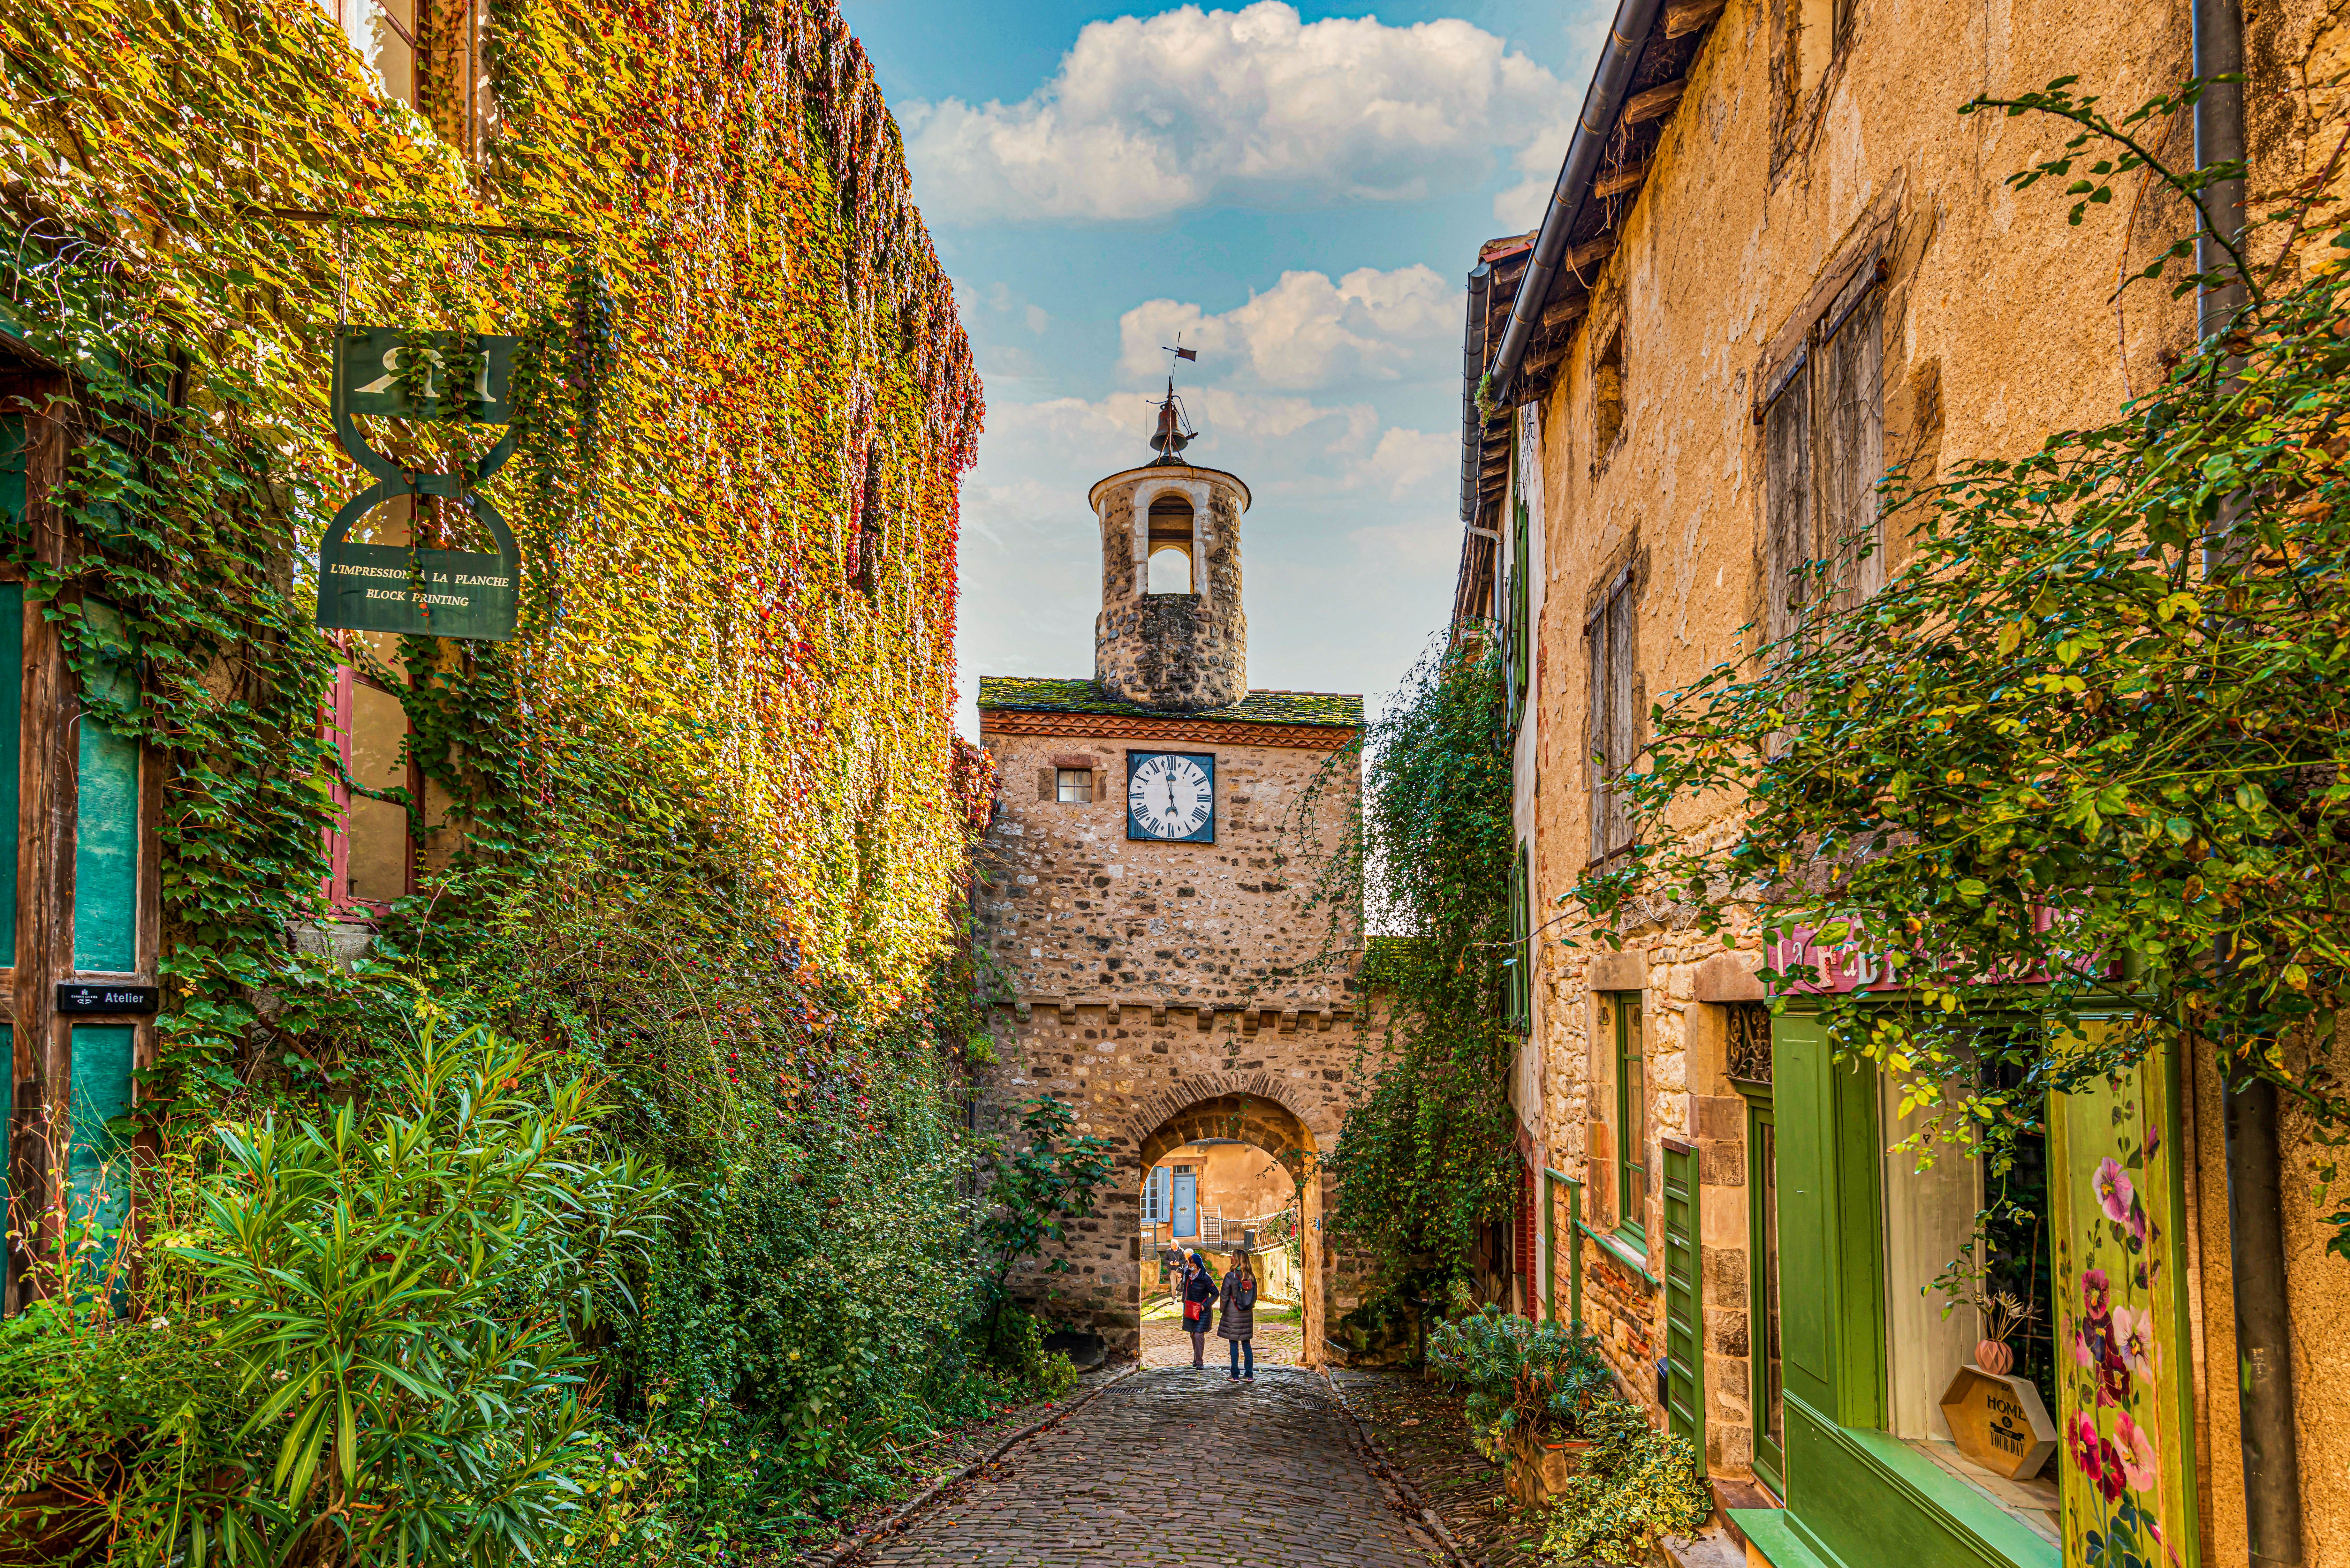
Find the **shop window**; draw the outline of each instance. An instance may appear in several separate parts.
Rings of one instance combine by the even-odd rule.
[[[409,741],[411,727],[397,694],[344,665],[337,669],[330,727],[341,769],[332,786],[339,820],[329,838],[329,903],[338,911],[363,918],[380,915],[412,889],[412,843],[407,799],[414,798]]]
[[[1632,839],[1631,818],[1617,782],[1631,765],[1637,751],[1636,616],[1633,574],[1627,566],[1612,580],[1586,625],[1590,700],[1589,732],[1590,744],[1591,855],[1595,861],[1630,846]]]
[[[1649,1127],[1642,992],[1601,993],[1601,1026],[1612,1043],[1616,1083],[1615,1111],[1617,1154],[1616,1183],[1618,1218],[1617,1231],[1645,1244],[1645,1213],[1650,1187],[1647,1156]]]
[[[1092,772],[1088,770],[1060,768],[1055,771],[1055,801],[1062,804],[1089,804],[1093,799]]]
[[[85,700],[77,722],[76,828],[72,930],[73,967],[77,972],[131,973],[139,968],[140,742],[114,727],[127,722],[118,715],[139,701],[136,664],[123,617],[113,606],[86,598],[79,607],[92,650],[78,673]]]
[[[1147,517],[1147,591],[1151,594],[1191,594],[1195,592],[1196,539],[1196,514],[1190,499],[1179,494],[1162,494],[1150,503]]]

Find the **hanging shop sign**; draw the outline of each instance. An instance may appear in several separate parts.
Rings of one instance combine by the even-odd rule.
[[[512,457],[519,439],[509,395],[517,337],[453,333],[420,333],[395,327],[344,327],[335,340],[332,400],[336,434],[344,450],[375,482],[339,508],[321,546],[317,624],[323,628],[487,640],[511,639],[516,626],[520,558],[511,530],[479,488]],[[496,554],[352,543],[349,530],[377,506],[400,497],[426,495],[456,501],[484,524],[496,545]],[[370,449],[355,422],[359,415],[506,426],[506,432],[475,467],[436,473],[404,465]]]

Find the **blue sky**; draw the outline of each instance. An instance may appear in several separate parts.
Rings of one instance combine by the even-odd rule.
[[[905,135],[915,189],[957,293],[988,393],[988,426],[963,492],[959,722],[970,733],[978,674],[1090,675],[1100,550],[1085,496],[1095,479],[1142,462],[1173,334],[1202,352],[1177,379],[1201,434],[1189,455],[1241,475],[1255,495],[1243,535],[1253,686],[1388,692],[1447,614],[1459,540],[1457,489],[1461,285],[1480,242],[1537,221],[1612,6],[1584,0],[1541,7],[1482,0],[1367,9],[1280,4],[1149,10],[1036,0],[1018,5],[913,0],[845,0]]]

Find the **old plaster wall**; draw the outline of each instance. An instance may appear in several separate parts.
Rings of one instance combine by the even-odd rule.
[[[2147,286],[2111,299],[2116,280],[2188,231],[2183,210],[2144,174],[2128,177],[2075,228],[2053,191],[2013,192],[2002,180],[2064,141],[2052,121],[1956,111],[1970,95],[2023,92],[2069,72],[2118,110],[2173,86],[2188,73],[2184,0],[2035,8],[1932,0],[1860,0],[1825,69],[1795,61],[1798,33],[1787,0],[1731,0],[1702,51],[1541,416],[1542,655],[1537,727],[1539,899],[1565,895],[1590,861],[1587,617],[1604,584],[1628,564],[1635,580],[1638,709],[1750,647],[1764,611],[1762,459],[1755,395],[1823,306],[1822,293],[1866,254],[1882,254],[1885,458],[1929,478],[1959,458],[2028,452],[2053,430],[2105,417],[2158,382],[2164,358],[2192,340],[2191,306]],[[1723,1075],[1724,1004],[1756,992],[1721,964],[1754,968],[1760,944],[1735,913],[1731,954],[1655,909],[1627,943],[1647,1002],[1649,1163],[1664,1135],[1693,1140],[1703,1153],[1711,1466],[1734,1475],[1749,1466],[1743,1106]],[[1628,981],[1590,973],[1592,949],[1544,944],[1538,964],[1545,1138],[1562,1169],[1587,1169],[1596,1224],[1612,1225],[1613,1060],[1595,1026],[1592,991]],[[2258,90],[2325,80],[2330,62],[2348,62],[2339,3],[2257,7],[2252,26],[2255,183],[2323,167],[2339,135],[2338,94]],[[1648,1397],[1658,1302],[1626,1273],[1588,1303],[1634,1390]],[[1609,342],[1620,342],[1624,421],[1600,446],[1594,367]],[[1678,826],[1703,836],[1734,833],[1736,802],[1694,803]],[[2164,147],[2183,162],[2190,141],[2182,119]],[[1653,1198],[1646,1220],[1655,1272],[1660,1218]]]
[[[1102,1334],[1120,1354],[1139,1350],[1140,1189],[1148,1166],[1192,1137],[1233,1137],[1287,1161],[1307,1182],[1308,1227],[1332,1195],[1314,1162],[1336,1146],[1358,1042],[1374,1036],[1358,1018],[1354,928],[1313,907],[1306,868],[1333,846],[1359,785],[1351,753],[1219,741],[1247,729],[1200,721],[1199,738],[1134,741],[1114,733],[1038,736],[993,731],[983,713],[983,737],[1007,784],[986,842],[981,901],[987,950],[1011,999],[995,1012],[998,1062],[983,1081],[989,1116],[1001,1126],[1020,1100],[1048,1092],[1076,1106],[1079,1130],[1111,1143],[1115,1173],[1096,1210],[1059,1252],[1071,1272],[1030,1272],[1020,1288],[1051,1317]],[[1218,844],[1131,842],[1124,835],[1127,750],[1209,752],[1217,759]],[[1336,1260],[1305,1310],[1308,1347],[1318,1346],[1323,1314],[1346,1312],[1357,1300],[1347,1262]],[[1030,781],[1089,755],[1099,763],[1092,803],[1063,805]],[[1308,1235],[1308,1257],[1319,1267],[1318,1234]]]

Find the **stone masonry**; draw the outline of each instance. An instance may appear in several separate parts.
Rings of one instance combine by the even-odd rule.
[[[1154,464],[1104,478],[1092,491],[1103,546],[1102,605],[1096,624],[1096,678],[1110,696],[1164,711],[1185,711],[1221,708],[1241,701],[1248,693],[1239,522],[1250,501],[1247,488],[1229,473],[1182,465]],[[1154,498],[1178,496],[1193,507],[1194,593],[1152,593],[1148,580],[1146,532],[1140,526]]]
[[[1315,1164],[1336,1145],[1359,1034],[1352,929],[1332,933],[1329,910],[1313,908],[1304,875],[1352,810],[1357,781],[1349,726],[1288,734],[1252,722],[1194,720],[1149,740],[1121,739],[1119,715],[1067,716],[991,707],[993,681],[983,687],[983,736],[1006,783],[988,842],[983,903],[989,955],[1012,1001],[997,1012],[998,1064],[988,1078],[993,1116],[1007,1123],[1019,1101],[1047,1092],[1076,1105],[1080,1130],[1110,1141],[1117,1167],[1110,1190],[1062,1251],[1073,1272],[1033,1278],[1029,1292],[1052,1319],[1101,1334],[1121,1354],[1139,1350],[1139,1189],[1150,1159],[1192,1137],[1237,1137],[1276,1157],[1301,1180],[1308,1255],[1307,1354],[1316,1356],[1325,1314],[1354,1305],[1320,1265],[1317,1220],[1329,1196]],[[1159,843],[1126,837],[1125,750],[1205,751],[1217,759],[1218,844]],[[1052,786],[1066,768],[1088,758],[1097,764],[1091,802],[1062,803]],[[1232,744],[1232,738],[1266,732],[1320,745]],[[1028,728],[1092,728],[1092,735],[1023,735]]]
[[[1078,1129],[1109,1143],[1116,1165],[1111,1187],[1054,1256],[1016,1287],[1052,1321],[1100,1333],[1118,1354],[1139,1354],[1140,1187],[1153,1158],[1196,1137],[1232,1137],[1272,1154],[1299,1183],[1305,1360],[1319,1362],[1326,1313],[1354,1305],[1322,1257],[1321,1220],[1328,1195],[1318,1162],[1336,1147],[1358,1044],[1359,909],[1317,897],[1318,879],[1344,842],[1359,791],[1360,697],[1247,689],[1239,521],[1251,498],[1241,480],[1218,471],[1161,462],[1105,477],[1088,493],[1101,533],[1103,572],[1094,680],[983,677],[978,699],[982,734],[1001,781],[978,891],[985,949],[998,984],[997,1062],[983,1087],[991,1122],[1008,1127],[1021,1102],[1048,1093],[1076,1106]],[[1129,760],[1151,753],[1183,753],[1212,763],[1211,842],[1153,840],[1129,826]],[[1153,504],[1191,550],[1191,593],[1150,593]]]

